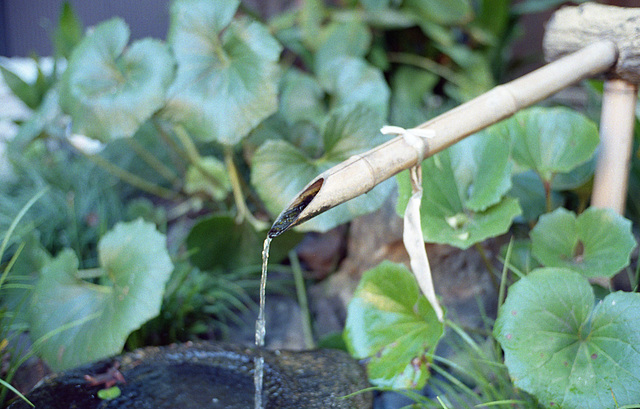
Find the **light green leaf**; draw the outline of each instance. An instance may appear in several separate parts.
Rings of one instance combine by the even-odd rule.
[[[573,212],[560,208],[549,214],[541,216],[539,222],[531,232],[532,250],[534,257],[547,267],[566,267],[581,273],[587,277],[611,277],[630,263],[630,255],[637,244],[631,231],[631,222],[611,210],[592,207],[577,217]]]
[[[468,0],[403,0],[403,7],[410,10],[422,19],[426,19],[439,24],[448,25],[467,22],[471,20],[473,16],[473,10]]]
[[[492,131],[506,139],[511,141],[513,158],[519,165],[536,171],[545,182],[551,183],[556,174],[569,172],[590,159],[594,153],[599,141],[598,131],[596,125],[586,117],[572,109],[559,108],[532,108],[519,112],[513,117],[493,127]]]
[[[413,274],[404,266],[386,261],[373,269],[365,272],[348,307],[344,337],[349,351],[356,359],[367,359],[367,371],[370,382],[377,386],[400,389],[413,388],[422,388],[429,377],[429,365],[432,361],[432,355],[443,333],[443,325],[438,319],[431,305],[421,293]]]
[[[57,27],[53,35],[53,40],[55,48],[56,54],[65,58],[69,58],[74,47],[79,43],[83,36],[83,27],[77,15],[68,1],[64,1],[59,18]]]
[[[640,315],[640,294],[618,292],[610,294],[596,304],[594,294],[587,280],[578,273],[566,269],[547,268],[534,271],[511,286],[506,300],[500,309],[494,329],[494,335],[501,345],[505,354],[505,362],[516,386],[536,396],[544,406],[568,409],[588,408],[603,409],[638,403],[640,399],[640,332],[637,322]]]
[[[346,56],[338,56],[321,65],[321,70],[317,73],[319,81],[323,87],[331,96],[330,104],[332,108],[358,104],[367,105],[375,109],[381,119],[387,118],[390,91],[381,71],[368,63],[363,58]]]
[[[382,10],[388,7],[389,7],[390,1],[391,0],[360,0],[365,9],[370,10]]]
[[[129,137],[164,104],[166,91],[173,77],[174,67],[174,60],[166,46],[158,40],[146,39],[135,42],[125,50],[129,36],[129,29],[122,19],[115,18],[98,25],[91,34],[87,35],[73,51],[67,68],[62,78],[60,101],[61,107],[73,118],[73,132],[103,141],[124,137]]]
[[[316,72],[323,72],[327,64],[331,64],[331,61],[338,57],[344,56],[349,57],[364,57],[367,53],[371,44],[371,34],[367,25],[359,21],[354,21],[344,23],[332,23],[325,27],[322,34],[322,42],[315,56],[316,62]]]
[[[231,184],[226,167],[223,162],[214,157],[209,156],[201,158],[198,168],[192,164],[187,170],[184,189],[187,194],[193,194],[199,192],[205,193],[215,200],[219,201],[225,199],[231,190]]]
[[[204,141],[216,141],[228,145],[234,145],[243,139],[253,128],[277,109],[278,59],[282,48],[263,25],[245,18],[232,19],[240,2],[236,0],[176,0],[171,7],[171,22],[168,40],[173,49],[178,65],[176,78],[168,93],[169,97],[162,115],[182,125],[197,138]]]
[[[279,214],[300,191],[314,178],[322,172],[340,163],[353,155],[374,147],[386,140],[379,132],[381,120],[377,114],[367,106],[344,107],[333,111],[326,120],[322,133],[323,151],[319,157],[313,156],[313,152],[304,151],[283,140],[274,140],[264,143],[255,153],[252,160],[251,175],[251,182],[270,212],[275,215]],[[301,225],[299,230],[308,231],[326,231],[355,217],[378,209],[393,189],[393,181],[389,180],[382,183],[365,195],[360,196],[317,216]]]
[[[14,95],[20,99],[25,105],[32,109],[37,109],[43,96],[38,94],[36,86],[28,83],[15,73],[0,65],[0,72],[5,83]]]
[[[280,102],[279,113],[281,113],[283,118],[289,125],[293,125],[299,121],[308,121],[319,126],[326,113],[324,105],[324,92],[317,80],[310,75],[303,72],[295,68],[291,68],[285,73],[282,79],[280,95]]]
[[[392,80],[392,92],[390,108],[391,110],[391,123],[401,127],[411,128],[423,122],[427,119],[427,113],[424,106],[428,96],[432,95],[433,89],[439,80],[438,76],[432,73],[420,69],[409,67],[399,67],[395,73]]]
[[[156,231],[153,225],[139,219],[134,222],[118,224],[98,242],[98,252],[100,268],[93,274],[101,280],[96,284],[83,280],[79,275],[77,258],[71,250],[65,250],[43,268],[32,298],[29,310],[31,326],[31,335],[34,340],[47,339],[40,346],[42,355],[53,369],[61,370],[119,353],[130,333],[159,313],[165,284],[173,267],[166,249],[166,238]]]
[[[422,227],[425,241],[450,244],[462,248],[466,248],[477,242],[504,232],[509,228],[514,217],[521,212],[516,200],[503,196],[510,188],[510,168],[508,157],[508,147],[501,140],[486,132],[482,132],[464,140],[423,162],[422,173],[424,193],[421,208]],[[411,190],[407,172],[398,176],[399,186],[398,213],[403,215]]]
[[[304,42],[312,51],[316,51],[317,46],[320,41],[321,24],[325,14],[325,8],[324,1],[320,0],[303,0],[298,16],[301,37]]]

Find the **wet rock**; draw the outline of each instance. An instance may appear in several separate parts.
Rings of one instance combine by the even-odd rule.
[[[140,408],[169,409],[210,408],[245,409],[253,407],[254,392],[253,373],[256,350],[229,344],[209,343],[188,343],[164,347],[149,347],[47,377],[28,397],[38,409],[97,408]],[[370,409],[372,405],[370,394],[359,394],[347,399],[341,397],[367,387],[362,368],[345,353],[337,350],[316,350],[303,352],[281,351],[261,351],[265,364],[264,384],[266,408],[295,409],[304,408],[311,409],[340,408],[349,409]],[[105,385],[92,385],[91,379],[105,380],[105,374],[121,391],[120,396],[110,400],[102,400],[96,395]],[[18,401],[11,405],[11,409],[30,408],[25,402]],[[113,376],[116,371],[121,375]]]

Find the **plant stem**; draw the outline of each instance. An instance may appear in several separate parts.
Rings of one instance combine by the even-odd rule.
[[[498,308],[503,304],[505,295],[507,275],[508,271],[509,262],[511,255],[513,244],[514,241],[512,237],[507,248],[507,250],[503,267],[498,296]]]
[[[189,164],[194,167],[214,186],[220,188],[220,182],[215,175],[211,174],[202,164],[202,157],[198,151],[196,145],[186,131],[182,126],[175,126],[175,131],[176,135],[185,148]],[[233,178],[231,174],[229,178]]]
[[[461,83],[457,74],[452,70],[435,62],[435,61],[414,54],[406,53],[389,53],[388,58],[390,62],[400,63],[417,67],[433,73],[441,77],[457,86],[461,86]]]
[[[225,146],[225,162],[228,171],[233,193],[234,198],[237,209],[236,223],[240,223],[246,219],[255,229],[259,231],[264,230],[268,227],[266,223],[256,219],[250,211],[245,203],[240,180],[237,169],[233,160],[233,152],[231,146]]]
[[[552,209],[553,205],[552,202],[551,187],[551,183],[552,182],[543,180],[543,184],[545,193],[546,205],[546,212],[549,213],[554,209]]]
[[[488,258],[486,253],[484,249],[480,243],[475,243],[474,246],[478,252],[482,259],[490,275],[490,278],[495,290],[499,292],[499,285],[496,278],[497,274],[494,267],[491,262]]]
[[[175,186],[180,184],[180,179],[174,171],[159,160],[139,143],[139,142],[132,138],[126,138],[127,143],[142,160],[164,178]]]
[[[301,309],[302,319],[302,329],[305,342],[305,346],[307,349],[311,349],[315,348],[315,343],[313,339],[312,330],[311,319],[302,270],[297,255],[293,249],[289,253],[289,257],[293,272],[298,302]]]
[[[139,189],[164,199],[173,201],[177,199],[179,196],[176,192],[150,182],[128,171],[117,166],[98,155],[90,155],[76,148],[77,151],[79,152],[95,164],[125,182]]]
[[[187,153],[182,148],[162,127],[158,122],[159,121],[154,121],[154,125],[160,136],[163,140],[170,148],[170,152],[176,154],[172,155],[172,159],[176,168],[179,168],[181,173],[184,173],[186,170],[184,164],[189,162]],[[176,155],[180,158],[181,162],[177,160]]]

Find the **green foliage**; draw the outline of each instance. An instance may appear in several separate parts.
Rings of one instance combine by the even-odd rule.
[[[10,275],[24,247],[24,243],[3,267],[0,276],[0,292],[3,302],[0,306],[0,352],[3,362],[3,366],[0,372],[0,405],[4,404],[8,391],[12,392],[33,406],[22,394],[10,384],[17,370],[33,353],[23,351],[15,344],[15,337],[24,329],[21,325],[19,315],[24,307],[24,293],[11,310],[6,302],[7,292],[23,286],[20,282]],[[0,261],[2,261],[11,239],[18,225],[29,210],[44,194],[46,190],[41,190],[26,203],[19,211],[5,232],[0,245]]]
[[[209,271],[221,269],[226,270],[233,270],[238,268],[259,266],[261,262],[261,254],[266,232],[256,232],[249,223],[237,224],[231,216],[218,214],[200,219],[191,229],[186,239],[187,249],[190,255],[190,259],[194,266],[204,271]],[[302,238],[302,234],[294,232],[289,232],[278,239],[278,247],[273,249],[270,256],[270,261],[275,264],[284,259],[286,255]]]
[[[541,216],[538,223],[531,232],[532,253],[535,258],[547,267],[565,267],[579,272],[588,277],[606,276],[610,278],[629,264],[632,250],[636,247],[636,242],[631,231],[631,222],[609,209],[590,208],[578,216],[564,209],[560,208],[551,213]]]
[[[103,23],[86,36],[70,5],[64,4],[55,37],[56,55],[68,57],[68,67],[60,81],[39,71],[34,85],[0,67],[11,90],[35,110],[10,148],[16,179],[0,184],[0,229],[5,230],[19,209],[41,186],[50,186],[44,201],[35,205],[12,240],[26,244],[11,273],[40,271],[40,275],[24,274],[22,290],[2,302],[15,307],[21,298],[30,302],[30,331],[55,369],[119,352],[129,333],[129,347],[216,335],[239,312],[251,307],[266,218],[279,213],[299,190],[320,172],[384,141],[378,130],[384,122],[410,127],[485,91],[504,79],[518,12],[558,3],[525,1],[514,11],[507,0],[367,0],[342,2],[340,8],[310,0],[263,23],[242,14],[239,0],[176,0],[172,2],[168,41],[145,39],[129,44],[129,28],[118,18]],[[479,404],[537,406],[534,398],[517,390],[506,376],[507,366],[517,385],[539,397],[544,405],[589,406],[584,397],[592,387],[605,407],[612,395],[620,405],[637,400],[637,355],[629,346],[638,343],[628,317],[638,309],[636,293],[607,295],[597,306],[584,276],[610,276],[627,265],[634,242],[629,234],[629,222],[603,211],[589,210],[578,216],[561,210],[541,218],[528,240],[520,241],[506,264],[524,278],[510,289],[508,301],[500,310],[495,336],[506,351],[506,368],[489,339],[488,353],[460,331],[456,331],[476,355],[479,369],[433,356],[444,330],[407,269],[386,262],[365,275],[349,308],[345,341],[352,354],[367,361],[371,381],[384,387],[420,387],[430,378],[429,368],[440,374],[429,381],[447,395],[437,406],[462,407]],[[535,108],[457,144],[423,163],[422,227],[425,240],[467,247],[507,231],[514,222],[536,222],[541,215],[563,205],[591,178],[597,135],[595,124],[568,109]],[[302,225],[302,230],[325,231],[380,207],[394,187],[392,179],[368,193]],[[564,336],[580,348],[553,350],[559,345],[534,336],[540,327],[562,323],[539,318],[548,312],[578,321]],[[178,264],[173,273],[164,238],[150,223],[138,221],[110,228],[126,214],[125,218],[145,217],[176,238],[171,246]],[[70,143],[70,132],[102,142],[94,152]],[[541,362],[535,353],[554,354],[580,364],[570,374],[558,359]],[[411,189],[404,174],[398,178],[401,214]],[[301,236],[279,239],[273,250],[290,250]],[[538,263],[575,270],[540,270],[529,273]],[[519,307],[518,317],[532,312],[529,320],[518,319],[510,313],[513,302]],[[191,229],[181,222],[206,213]],[[549,385],[548,378],[564,374],[566,379]],[[507,335],[527,340],[516,346]],[[619,380],[632,387],[620,390]],[[618,378],[610,374],[628,370]]]
[[[493,332],[505,351],[505,361],[516,386],[536,395],[544,405],[566,408],[608,408],[637,403],[640,399],[640,381],[638,375],[640,356],[636,347],[640,339],[640,332],[635,324],[640,313],[640,294],[619,292],[611,293],[597,304],[589,282],[578,273],[568,270],[548,268],[535,270],[512,286],[505,303],[501,308]]]
[[[320,173],[340,163],[353,155],[382,143],[385,139],[379,132],[381,123],[375,111],[365,106],[358,105],[343,107],[330,112],[328,117],[324,122],[321,134],[321,154],[318,158],[315,147],[293,145],[296,142],[284,139],[267,141],[254,153],[251,180],[270,212],[276,214],[286,207],[294,196],[298,194],[310,180]],[[378,185],[370,194],[356,198],[339,207],[333,208],[300,226],[304,230],[326,231],[350,220],[356,216],[373,211],[380,207],[393,188],[392,180]]]
[[[37,339],[59,328],[69,328],[49,338],[41,346],[43,356],[51,367],[58,370],[72,367],[89,361],[103,358],[118,353],[122,348],[128,335],[146,321],[158,314],[165,284],[173,267],[166,249],[165,237],[156,231],[155,227],[139,219],[135,222],[119,224],[98,242],[99,269],[79,271],[77,256],[71,250],[65,250],[43,268],[30,302],[30,328],[32,336]],[[84,278],[97,279],[97,283],[88,281]]]
[[[382,264],[364,274],[348,308],[348,315],[344,335],[349,352],[355,357],[361,359],[367,358],[367,371],[370,382],[377,386],[400,388],[422,388],[429,377],[429,369],[433,353],[443,332],[443,325],[438,319],[430,303],[420,292],[418,285],[412,273],[403,266],[384,261]]]
[[[550,184],[557,174],[569,172],[584,163],[592,157],[599,142],[598,130],[596,124],[583,115],[569,109],[557,107],[552,109],[544,108],[532,108],[517,113],[512,119],[502,122],[494,127],[494,131],[511,143],[513,160],[523,169],[533,169],[545,183]]]
[[[277,80],[278,76],[277,61],[282,48],[264,26],[244,18],[234,19],[235,12],[239,4],[239,0],[222,0],[213,2],[204,0],[175,0],[171,8],[171,21],[168,41],[178,63],[176,77],[169,90],[167,103],[163,111],[163,117],[182,125],[197,138],[204,141],[215,141],[230,145],[236,144],[263,120],[277,109]]]
[[[60,104],[63,110],[73,118],[73,131],[104,142],[117,138],[133,136],[143,123],[164,104],[166,90],[173,78],[173,58],[165,45],[156,40],[147,39],[134,42],[124,52],[129,36],[129,29],[123,20],[115,18],[100,24],[74,48],[60,85]]]
[[[130,335],[127,341],[127,349],[133,349],[150,345],[164,345],[177,342],[183,342],[200,338],[224,338],[228,331],[230,324],[244,325],[238,318],[238,312],[245,312],[257,306],[251,297],[258,292],[260,281],[258,276],[259,266],[243,267],[232,270],[212,269],[204,272],[187,261],[177,262],[166,286],[161,309],[162,313],[144,324],[141,328]],[[272,280],[269,284],[270,289],[277,288],[279,283]]]
[[[462,248],[466,248],[489,237],[495,236],[508,230],[514,217],[521,212],[516,200],[505,196],[511,185],[511,165],[509,161],[509,148],[499,138],[484,131],[468,138],[423,162],[422,167],[424,192],[421,207],[422,228],[425,241],[451,244]],[[403,213],[412,192],[408,175],[405,171],[399,178],[399,198],[397,208],[399,213]]]
[[[69,58],[73,49],[74,49],[81,40],[83,36],[83,26],[81,22],[69,2],[65,1],[62,6],[59,19],[58,25],[54,33],[53,38],[55,53],[57,56],[61,56],[65,58]]]

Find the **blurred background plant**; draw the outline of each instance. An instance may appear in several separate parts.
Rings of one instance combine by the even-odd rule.
[[[155,289],[161,298],[155,318],[122,332],[120,348],[169,343],[197,338],[222,339],[243,311],[255,308],[262,241],[269,223],[307,183],[320,172],[386,140],[377,131],[383,123],[413,127],[511,78],[525,61],[514,56],[513,44],[522,34],[520,19],[527,14],[556,7],[562,1],[456,0],[353,0],[335,1],[307,0],[271,9],[264,4],[234,0],[172,0],[167,41],[152,39],[129,41],[129,26],[117,17],[86,30],[69,3],[63,5],[53,38],[55,59],[51,70],[35,59],[36,81],[26,81],[6,66],[0,65],[6,84],[32,111],[4,152],[12,167],[0,186],[0,231],[7,231],[21,208],[41,189],[48,188],[24,216],[8,243],[4,263],[10,264],[24,242],[20,264],[5,270],[8,278],[20,275],[30,278],[19,298],[2,296],[6,312],[24,304],[19,329],[31,332],[42,309],[34,307],[32,287],[57,268],[73,272],[74,285],[117,285],[117,279],[83,272],[106,269],[101,241],[119,227],[166,241],[170,260],[160,270],[173,267],[165,285]],[[511,134],[526,135],[513,121],[460,144],[439,158],[450,164],[438,178],[447,186],[438,194],[425,195],[438,205],[453,197],[454,208],[435,206],[442,214],[422,212],[425,240],[482,251],[482,241],[505,232],[515,223],[528,233],[539,216],[563,205],[580,213],[587,205],[593,166],[595,124],[571,111],[531,111],[521,116],[532,130],[544,119],[576,126],[586,153],[567,166],[540,168],[517,154]],[[451,361],[425,360],[441,377],[434,380],[455,406],[454,396],[465,395],[470,402],[468,383],[454,379],[476,377],[484,401],[525,400],[509,381],[500,355],[458,332],[469,351],[480,354],[481,369],[465,368]],[[285,279],[268,284],[271,291],[292,293],[287,255],[303,238],[305,232],[325,232],[381,207],[398,188],[392,179],[363,196],[307,222],[298,231],[285,234],[273,248],[272,265]],[[530,243],[514,249],[513,267],[528,273]],[[597,116],[598,82],[591,82],[588,112]],[[407,200],[408,180],[399,176],[399,203]],[[425,192],[436,192],[441,188],[425,175]],[[632,196],[639,187],[635,161],[630,188]],[[99,358],[75,349],[79,362]],[[45,357],[55,369],[71,366]],[[637,215],[638,204],[632,198],[629,215]],[[72,256],[59,257],[71,248],[78,266],[73,267]],[[470,186],[480,186],[473,197],[466,196]],[[457,374],[439,370],[442,364]],[[91,309],[83,319],[94,319]]]

